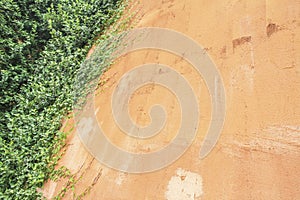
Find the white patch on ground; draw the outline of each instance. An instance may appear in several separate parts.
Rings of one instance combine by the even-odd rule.
[[[99,111],[99,107],[95,110],[94,114],[95,114],[96,116]]]
[[[247,65],[242,65],[241,68],[243,70],[246,82],[247,81],[248,81],[248,85],[250,90],[253,91],[254,83],[254,72],[255,74],[254,68],[251,67]],[[254,65],[254,60],[253,62],[252,60],[253,64],[251,65]]]
[[[119,173],[117,179],[116,177],[115,182],[117,185],[121,185],[125,179],[126,178],[126,174],[124,173]]]
[[[198,197],[199,197],[203,194],[202,185],[202,178],[199,174],[187,171],[180,168],[176,170],[176,175],[171,178],[168,184],[167,190],[165,194],[165,198],[168,200],[193,200]]]

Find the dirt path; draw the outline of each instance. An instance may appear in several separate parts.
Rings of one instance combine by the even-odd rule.
[[[87,152],[74,132],[69,136],[66,152],[59,164],[67,167],[81,179],[75,184],[75,192],[68,190],[64,199],[72,199],[74,193],[78,195],[88,191],[84,199],[118,200],[169,199],[274,199],[300,199],[300,62],[300,37],[299,30],[300,4],[298,0],[280,1],[267,0],[261,1],[233,0],[229,1],[219,0],[214,1],[194,0],[141,0],[140,6],[143,16],[137,27],[147,27],[152,26],[172,29],[188,35],[204,47],[217,66],[223,79],[226,92],[226,117],[223,131],[217,144],[209,156],[202,160],[198,159],[199,149],[209,125],[211,108],[209,93],[203,80],[185,60],[166,52],[153,50],[136,51],[122,58],[103,75],[104,84],[98,89],[96,101],[97,119],[113,143],[126,150],[136,152],[145,152],[154,151],[163,147],[171,140],[178,129],[180,120],[180,108],[173,94],[167,91],[161,86],[151,85],[141,88],[132,96],[129,107],[131,116],[138,124],[145,125],[150,122],[147,112],[151,105],[158,103],[165,106],[168,116],[167,123],[161,134],[150,140],[139,141],[123,135],[112,119],[110,108],[111,94],[121,76],[136,66],[147,63],[161,63],[171,66],[188,80],[198,97],[201,114],[196,140],[184,155],[169,167],[155,172],[137,175],[119,172],[106,167],[98,162]],[[44,193],[49,198],[54,196],[66,186],[68,180],[64,179],[57,182],[50,181],[45,184]],[[73,124],[71,119],[68,123]]]

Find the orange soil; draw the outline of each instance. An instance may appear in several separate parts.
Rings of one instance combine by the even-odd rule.
[[[74,130],[67,139],[66,152],[60,161],[59,166],[65,166],[80,179],[75,185],[75,190],[67,190],[64,199],[71,199],[89,189],[91,190],[82,199],[94,199],[109,200],[174,199],[178,191],[167,187],[179,168],[201,175],[203,181],[202,186],[203,193],[199,196],[194,195],[187,199],[300,199],[300,66],[299,59],[300,37],[299,30],[300,2],[296,0],[282,1],[268,0],[264,1],[230,0],[218,0],[214,1],[202,0],[140,0],[142,17],[136,27],[156,27],[169,28],[184,33],[195,40],[204,47],[218,68],[223,79],[226,92],[226,117],[224,127],[217,145],[205,159],[199,160],[199,149],[209,125],[211,108],[209,93],[203,80],[187,62],[176,56],[162,51],[150,50],[137,51],[124,56],[105,73],[102,78],[106,82],[97,90],[96,106],[99,110],[97,118],[112,142],[121,148],[136,152],[148,152],[161,148],[170,141],[178,129],[180,121],[180,109],[174,95],[159,86],[151,85],[141,88],[132,96],[129,107],[131,116],[139,124],[144,125],[150,122],[147,113],[150,106],[157,103],[164,105],[168,115],[167,123],[162,133],[150,140],[140,141],[124,136],[112,119],[110,105],[113,89],[123,74],[136,66],[147,63],[161,63],[172,67],[182,74],[190,83],[198,97],[200,110],[199,128],[196,140],[184,155],[170,166],[155,172],[144,174],[129,174],[110,169],[96,161],[83,146]],[[53,197],[66,186],[68,179],[62,179],[56,182],[48,181],[43,188],[44,193],[47,198]],[[72,120],[68,120],[69,126],[72,126]]]

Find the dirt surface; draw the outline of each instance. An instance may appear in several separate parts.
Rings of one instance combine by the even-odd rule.
[[[200,111],[199,127],[195,141],[183,156],[173,164],[159,171],[143,174],[130,174],[116,171],[101,164],[91,156],[81,143],[74,129],[68,138],[64,155],[58,165],[68,167],[78,180],[72,184],[67,178],[56,181],[48,181],[43,188],[44,194],[49,200],[69,185],[75,188],[66,190],[64,199],[72,199],[81,194],[83,199],[115,200],[120,199],[128,200],[157,199],[179,200],[188,199],[294,199],[300,199],[300,54],[300,2],[296,0],[283,1],[265,0],[267,1],[227,0],[208,1],[204,0],[141,0],[139,5],[142,16],[136,27],[159,27],[173,29],[189,36],[203,46],[216,65],[223,79],[226,93],[226,115],[224,127],[217,145],[205,159],[199,160],[199,150],[209,125],[211,114],[210,97],[204,81],[188,62],[175,55],[157,50],[143,50],[133,52],[119,59],[102,77],[102,83],[96,93],[97,118],[107,136],[116,145],[131,152],[150,152],[164,147],[175,135],[180,123],[180,107],[174,95],[159,85],[148,85],[137,90],[131,98],[129,106],[131,116],[139,125],[147,125],[150,121],[148,110],[153,104],[164,104],[168,116],[166,125],[160,134],[148,140],[135,140],[123,134],[115,124],[111,114],[111,94],[121,76],[136,66],[147,63],[161,63],[172,67],[188,80],[198,98]],[[72,126],[72,119],[66,122],[65,130]]]

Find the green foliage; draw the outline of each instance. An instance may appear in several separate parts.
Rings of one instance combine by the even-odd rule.
[[[40,197],[36,190],[49,176],[54,169],[53,153],[57,152],[59,145],[66,135],[58,131],[61,126],[62,117],[72,108],[74,90],[73,86],[75,77],[80,65],[84,60],[88,50],[95,41],[96,37],[104,33],[105,29],[114,23],[120,16],[124,8],[121,0],[0,0],[0,71],[0,165],[0,199],[35,199]]]

